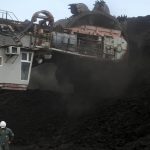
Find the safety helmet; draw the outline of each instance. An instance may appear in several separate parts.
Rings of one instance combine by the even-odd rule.
[[[3,128],[7,127],[6,126],[6,122],[5,121],[1,121],[0,123],[0,127]]]

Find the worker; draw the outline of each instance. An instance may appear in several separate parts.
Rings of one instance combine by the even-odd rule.
[[[12,141],[14,137],[14,134],[11,129],[7,128],[6,126],[6,122],[5,121],[1,121],[0,124],[0,150],[9,150],[9,145]]]

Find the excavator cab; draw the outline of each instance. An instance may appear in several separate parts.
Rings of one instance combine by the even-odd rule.
[[[42,11],[36,12],[32,17],[31,21],[26,22],[28,23],[17,21],[19,20],[14,20],[10,17],[13,13],[6,11],[0,11],[0,12],[4,12],[2,14],[2,18],[0,18],[0,89],[22,90],[26,90],[28,86],[30,78],[31,70],[32,66],[36,64],[37,65],[41,64],[45,59],[51,59],[50,40],[51,36],[49,31],[51,30],[54,21],[52,15],[47,11]],[[37,19],[41,19],[39,23],[35,22]]]

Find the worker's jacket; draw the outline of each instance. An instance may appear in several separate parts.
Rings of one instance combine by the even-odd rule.
[[[11,129],[7,128],[0,128],[0,145],[4,145],[9,143],[8,142],[13,140],[14,136],[14,134]]]

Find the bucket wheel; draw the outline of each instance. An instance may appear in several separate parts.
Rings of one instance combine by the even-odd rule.
[[[54,23],[54,17],[53,16],[50,12],[45,10],[40,10],[42,11],[35,12],[32,17],[31,22],[38,22],[39,25],[44,27],[45,26],[52,28]],[[38,21],[39,19],[39,23]]]

